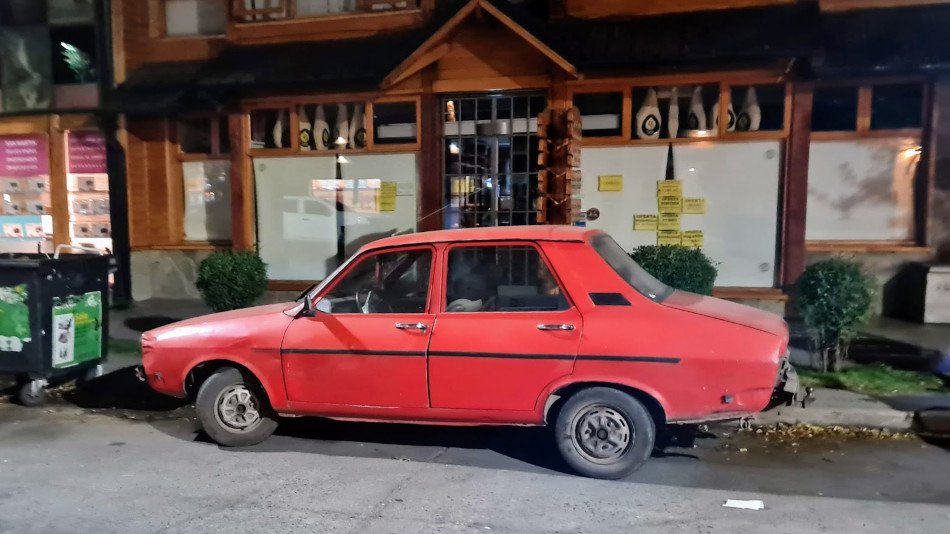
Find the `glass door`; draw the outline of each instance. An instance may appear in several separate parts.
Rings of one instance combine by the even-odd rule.
[[[548,98],[543,94],[510,93],[472,96],[450,96],[442,100],[444,147],[443,168],[445,199],[444,228],[454,228],[537,224],[536,210],[538,158],[537,117],[546,107]]]

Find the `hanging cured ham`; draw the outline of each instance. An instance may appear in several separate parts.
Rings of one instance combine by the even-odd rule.
[[[318,150],[324,150],[328,149],[332,141],[328,121],[327,123],[324,105],[318,105],[316,109],[315,118],[313,128],[315,145]]]
[[[706,116],[703,106],[702,87],[698,85],[694,88],[689,107],[689,114],[687,124],[688,129],[693,130],[707,130]]]
[[[757,100],[757,96],[754,87],[748,87],[742,108],[736,120],[736,128],[740,131],[755,131],[759,130],[761,123],[761,110]]]
[[[637,136],[642,139],[658,139],[661,131],[661,120],[656,91],[654,88],[649,88],[644,103],[638,111],[635,120],[636,120]]]
[[[336,146],[336,148],[345,148],[349,142],[349,127],[348,112],[346,104],[338,104],[337,109],[336,121],[334,133],[334,138],[333,142]]]
[[[679,109],[678,90],[674,86],[671,90],[668,112],[667,129],[669,138],[676,138],[679,130]]]

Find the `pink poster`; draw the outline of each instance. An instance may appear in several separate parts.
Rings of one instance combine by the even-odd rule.
[[[47,136],[43,134],[0,136],[0,177],[23,178],[49,175],[49,153]]]
[[[68,150],[69,174],[93,174],[106,173],[106,160],[105,137],[100,131],[77,131],[69,133],[67,138]]]

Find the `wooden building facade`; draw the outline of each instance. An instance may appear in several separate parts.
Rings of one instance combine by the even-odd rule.
[[[6,0],[0,3],[0,207],[0,253],[50,253],[64,245],[92,248],[108,254],[122,248],[128,241],[124,235],[113,236],[113,214],[124,220],[124,206],[114,213],[110,191],[124,189],[125,183],[107,174],[110,139],[114,139],[115,115],[102,107],[100,97],[113,86],[108,24],[109,3],[101,0]],[[121,234],[126,225],[121,223],[117,225]],[[113,151],[119,146],[111,141]]]
[[[950,7],[941,2],[825,1],[731,0],[669,2],[550,0],[337,0],[113,0],[111,14],[117,88],[109,102],[123,117],[118,139],[125,151],[120,170],[126,181],[133,298],[197,296],[193,284],[197,261],[215,249],[258,249],[268,264],[272,291],[296,291],[328,275],[341,260],[370,239],[398,232],[484,225],[536,224],[545,222],[543,184],[549,173],[539,148],[538,117],[545,109],[577,109],[582,127],[579,158],[571,175],[572,223],[606,229],[623,247],[672,242],[701,247],[719,266],[718,295],[781,310],[789,288],[809,260],[842,251],[864,258],[884,280],[905,261],[934,258],[947,234],[946,188],[939,179],[939,109],[950,101],[939,79],[950,49],[940,41],[941,21],[950,21]]]

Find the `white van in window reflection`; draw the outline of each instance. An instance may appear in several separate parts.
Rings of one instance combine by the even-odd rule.
[[[336,243],[337,239],[336,227],[338,214],[335,201],[311,196],[284,196],[282,204],[283,234],[284,240],[329,243]],[[344,204],[343,213],[343,225],[347,227],[370,224],[370,213],[363,211],[356,211],[351,207]]]

